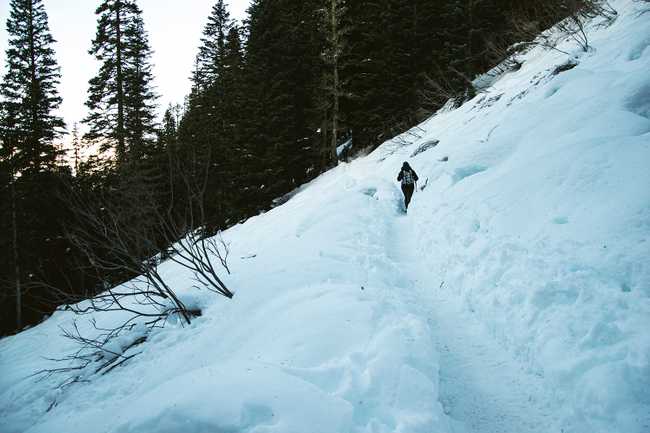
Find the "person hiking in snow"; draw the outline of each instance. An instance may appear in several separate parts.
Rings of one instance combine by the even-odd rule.
[[[405,203],[405,213],[407,210],[412,196],[414,192],[416,183],[418,179],[416,172],[412,169],[408,162],[405,161],[401,169],[397,178],[398,181],[401,181],[401,187],[404,195]]]

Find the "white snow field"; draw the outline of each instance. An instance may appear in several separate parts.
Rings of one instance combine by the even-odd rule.
[[[60,357],[73,351],[75,345],[60,336],[59,326],[69,327],[75,316],[62,310],[38,326],[0,341],[0,431],[39,433],[386,433],[650,433],[650,13],[638,14],[641,3],[617,0],[618,19],[609,27],[588,27],[593,51],[584,53],[569,39],[558,47],[572,55],[536,48],[522,56],[523,68],[503,76],[484,92],[458,109],[442,111],[421,125],[422,138],[408,145],[388,141],[372,154],[323,174],[282,206],[223,233],[231,248],[229,286],[237,292],[233,301],[192,288],[191,275],[176,266],[166,264],[163,271],[184,300],[204,311],[189,327],[170,324],[133,350],[143,352],[106,375],[87,374],[85,381],[57,391],[65,375],[38,381],[29,374],[53,365],[43,357]],[[395,178],[403,160],[409,160],[425,189],[416,192],[408,216],[400,211],[401,192]],[[118,314],[96,316],[100,326],[118,322]],[[435,139],[441,143],[411,158],[418,147]],[[578,65],[556,75],[553,71],[571,59]],[[92,332],[81,317],[80,327]]]

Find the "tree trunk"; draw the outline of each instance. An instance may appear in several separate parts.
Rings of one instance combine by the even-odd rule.
[[[338,157],[336,152],[338,132],[339,102],[339,93],[340,81],[339,76],[338,61],[340,46],[340,42],[338,32],[337,0],[330,0],[331,27],[332,39],[334,46],[333,57],[332,61],[333,65],[333,98],[332,121],[332,132],[330,152],[330,163],[336,165],[338,161]]]
[[[73,138],[72,142],[74,151],[74,170],[75,176],[79,176],[80,153],[80,144],[78,130],[78,125],[75,121],[73,128],[72,134]]]
[[[12,169],[10,186],[11,190],[11,209],[12,231],[12,249],[14,265],[15,288],[16,298],[16,329],[18,330],[22,329],[22,294],[20,274],[19,249],[18,244],[18,237],[17,218],[16,203],[17,203],[15,187],[15,176]]]
[[[33,148],[32,162],[36,172],[40,171],[41,158],[39,132],[37,127],[38,117],[38,106],[37,101],[39,97],[39,92],[36,71],[36,56],[35,51],[33,5],[31,0],[28,2],[29,12],[28,22],[29,44],[30,68],[30,111],[32,126],[31,124],[30,144]]]
[[[122,64],[122,47],[121,16],[120,1],[117,1],[115,10],[116,16],[116,76],[117,98],[117,126],[116,130],[117,134],[117,155],[118,161],[123,162],[126,155],[126,149],[124,125],[124,88]]]

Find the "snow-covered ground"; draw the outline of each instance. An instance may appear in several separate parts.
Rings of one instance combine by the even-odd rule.
[[[522,68],[505,76],[457,110],[442,112],[420,125],[424,135],[410,146],[389,141],[369,156],[327,172],[282,206],[223,233],[232,248],[228,285],[237,291],[233,301],[191,288],[191,276],[171,263],[163,271],[184,300],[201,307],[204,314],[187,327],[169,325],[136,349],[143,352],[107,375],[94,375],[61,391],[55,388],[64,375],[40,381],[28,375],[51,364],[42,357],[58,357],[73,351],[74,345],[60,336],[59,326],[69,326],[74,316],[61,310],[39,326],[0,341],[0,432],[60,433],[355,432],[499,433],[650,433],[650,27],[650,13],[637,15],[638,2],[620,0],[611,2],[621,15],[610,27],[589,29],[593,52],[583,53],[568,40],[559,47],[573,56],[537,48],[524,55]],[[421,179],[408,215],[400,213],[401,193],[395,179],[403,160],[409,160]],[[434,139],[441,143],[410,158],[419,146]],[[556,75],[553,71],[571,59],[578,65]],[[97,317],[100,325],[115,322],[116,315]]]

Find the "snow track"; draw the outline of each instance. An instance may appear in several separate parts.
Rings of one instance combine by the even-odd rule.
[[[407,217],[395,219],[388,238],[386,247],[400,272],[403,283],[402,287],[396,287],[396,297],[411,313],[419,316],[429,324],[429,332],[439,355],[439,398],[445,413],[451,418],[450,433],[550,433],[561,430],[550,427],[557,422],[558,405],[543,378],[528,371],[505,349],[501,347],[477,319],[467,315],[459,298],[448,297],[448,293],[431,282],[435,281],[416,252],[418,231],[414,220]],[[414,200],[419,198],[416,193]]]
[[[438,338],[437,348],[440,355],[440,396],[445,412],[455,421],[453,433],[548,433],[561,431],[550,427],[557,421],[557,403],[550,400],[549,391],[542,378],[526,372],[512,356],[501,348],[480,324],[470,318],[450,312],[446,300],[439,299],[434,308],[436,312],[434,330]]]

